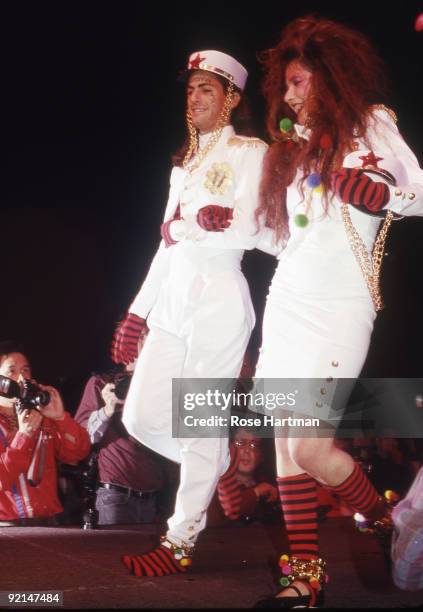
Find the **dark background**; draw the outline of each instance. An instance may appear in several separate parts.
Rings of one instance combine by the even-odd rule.
[[[174,3],[173,9],[166,4],[129,1],[101,2],[43,2],[2,4],[0,11],[3,173],[1,184],[0,246],[1,284],[0,339],[16,338],[25,342],[37,379],[61,386],[72,412],[83,382],[92,370],[110,366],[109,347],[115,324],[138,290],[159,241],[159,228],[167,197],[170,156],[184,137],[184,91],[176,78],[191,51],[215,47],[233,54],[250,69],[248,89],[258,133],[263,137],[264,106],[259,93],[260,75],[255,53],[276,43],[279,31],[291,18],[313,11],[341,21],[368,34],[385,59],[393,89],[385,102],[398,113],[400,130],[422,163],[422,56],[423,32],[414,32],[414,20],[423,7],[423,2],[408,1],[394,7],[384,2],[227,2]],[[421,376],[423,335],[421,265],[423,220],[409,219],[393,224],[384,265],[383,284],[387,308],[379,315],[364,373],[373,376]],[[274,264],[273,259],[256,251],[246,254],[245,269],[259,317],[252,341],[253,350],[259,346],[261,315]]]

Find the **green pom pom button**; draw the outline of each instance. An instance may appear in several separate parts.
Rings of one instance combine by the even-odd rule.
[[[307,215],[303,214],[296,214],[294,218],[294,222],[298,227],[303,228],[307,226],[309,222]]]
[[[288,118],[284,118],[280,121],[279,125],[280,131],[283,132],[290,132],[293,126],[293,122]]]

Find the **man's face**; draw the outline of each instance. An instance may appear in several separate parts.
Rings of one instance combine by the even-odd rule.
[[[189,78],[187,86],[187,106],[192,118],[193,125],[198,129],[201,134],[205,134],[214,130],[223,108],[226,95],[222,83],[209,72],[200,70],[193,73]]]
[[[18,382],[31,378],[31,369],[27,358],[22,353],[11,353],[0,358],[0,374]],[[12,412],[14,411],[15,400],[13,399],[2,397],[0,395],[0,406],[7,409]]]
[[[284,100],[297,115],[297,120],[300,125],[304,125],[306,118],[306,102],[311,90],[311,85],[312,73],[308,70],[298,61],[293,61],[287,66],[285,75],[286,87],[286,91],[284,96]]]
[[[0,363],[0,374],[16,381],[20,381],[23,379],[31,379],[31,367],[25,355],[18,353],[11,353],[3,357]]]

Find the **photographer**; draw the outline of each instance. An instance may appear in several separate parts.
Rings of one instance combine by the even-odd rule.
[[[245,524],[255,520],[265,523],[270,523],[280,519],[280,512],[275,503],[278,499],[274,476],[269,472],[266,452],[270,449],[265,445],[266,440],[256,435],[252,428],[238,427],[230,444],[233,450],[238,449],[239,462],[234,477],[228,485],[228,494],[226,502],[215,493],[207,513],[207,527],[214,527],[227,525],[239,517]]]
[[[129,385],[133,363],[123,372],[115,372],[94,375],[87,382],[75,419],[87,429],[92,443],[98,450],[98,461],[99,485],[96,495],[96,505],[99,525],[150,523],[156,521],[158,494],[163,484],[161,463],[157,455],[130,437],[121,421],[122,408]]]
[[[59,392],[51,386],[31,384],[31,392],[22,399],[22,394],[17,394],[21,398],[0,396],[0,520],[2,524],[15,525],[55,524],[55,518],[63,509],[59,501],[57,491],[57,461],[68,463],[78,462],[88,454],[90,447],[89,439],[84,429],[78,425],[64,409]],[[10,384],[13,388],[28,389],[27,385],[31,377],[31,365],[19,346],[11,342],[2,342],[0,346],[0,373],[4,386]]]

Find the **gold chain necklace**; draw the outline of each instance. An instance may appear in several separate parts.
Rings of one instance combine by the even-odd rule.
[[[190,141],[188,150],[183,161],[183,168],[190,173],[197,169],[205,157],[216,144],[220,138],[224,127],[228,124],[230,115],[232,110],[231,105],[233,98],[234,89],[232,81],[230,82],[228,88],[221,114],[219,118],[215,129],[212,133],[207,143],[203,149],[199,150],[197,131],[193,124],[191,114],[187,111],[187,123],[190,137]],[[194,159],[191,158],[195,152]]]
[[[358,233],[352,222],[348,204],[342,204],[342,217],[351,248],[361,269],[370,293],[374,306],[376,312],[382,310],[384,306],[380,288],[380,275],[387,235],[394,216],[392,211],[388,211],[377,237],[374,246],[372,256],[369,253],[364,242]]]

